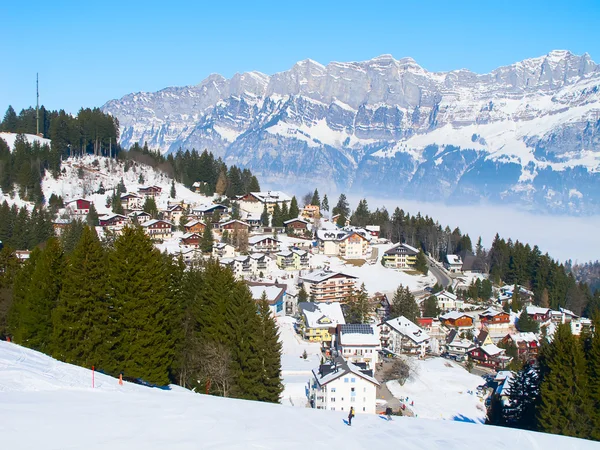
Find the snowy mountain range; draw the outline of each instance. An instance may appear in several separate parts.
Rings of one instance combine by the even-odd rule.
[[[463,69],[446,72],[429,72],[410,58],[399,59],[386,55],[362,62],[320,64],[311,60],[299,61],[289,70],[269,76],[256,72],[237,74],[229,79],[213,74],[196,86],[172,87],[153,93],[135,93],[107,102],[102,108],[119,119],[123,147],[138,142],[168,153],[181,149],[208,149],[229,163],[251,168],[266,186],[290,190],[316,186],[329,191],[456,203],[484,202],[517,204],[531,210],[575,214],[600,214],[600,67],[586,54],[579,56],[566,51],[553,51],[544,56],[525,60],[481,75]]]

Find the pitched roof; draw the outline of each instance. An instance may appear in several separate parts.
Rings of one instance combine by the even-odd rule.
[[[448,254],[450,255],[446,255],[446,260],[448,264],[455,265],[462,265],[462,261],[459,255],[452,255]]]
[[[544,315],[548,314],[551,310],[549,308],[545,308],[534,306],[526,306],[526,311],[528,315],[533,315],[537,314]]]
[[[303,280],[310,282],[314,282],[318,283],[326,280],[335,276],[340,275],[344,276],[344,277],[356,279],[357,277],[340,272],[336,272],[325,270],[320,271],[315,271],[308,274],[300,278]]]
[[[507,313],[503,311],[499,311],[491,307],[490,307],[478,315],[481,317],[494,317],[498,315],[504,314],[508,314]]]
[[[299,222],[303,223],[307,225],[309,224],[309,222],[303,219],[299,218],[294,218],[283,222],[285,226],[286,225],[287,225],[294,222]]]
[[[375,332],[373,325],[367,324],[341,324],[339,331],[339,343],[342,345],[362,345],[379,346],[380,342],[379,338]]]
[[[250,227],[250,225],[248,223],[235,219],[222,223],[220,226],[222,227],[226,225],[228,225],[234,223],[238,223],[244,225],[242,226]]]
[[[480,347],[482,351],[489,355],[490,356],[497,356],[502,355],[505,351],[505,350],[498,347],[494,344],[489,344],[484,346]]]
[[[345,324],[345,320],[339,303],[323,303],[301,302],[297,306],[304,316],[306,325],[310,328],[324,328],[335,327],[339,324]]]
[[[458,297],[454,294],[448,291],[444,290],[433,295],[439,299],[439,297],[443,296],[448,298],[454,301],[458,301]]]
[[[285,202],[293,200],[288,195],[280,191],[268,191],[266,192],[251,192],[248,194],[253,196],[263,203]]]
[[[423,330],[411,321],[403,316],[401,316],[394,319],[389,320],[385,322],[389,327],[393,329],[400,334],[408,338],[417,344],[422,343],[430,339],[430,336]]]
[[[370,382],[378,386],[380,383],[373,377],[365,373],[356,365],[340,357],[336,357],[333,364],[327,365],[321,365],[317,371],[315,370],[312,371],[315,378],[319,385],[323,386],[345,375],[353,374]]]
[[[248,244],[252,245],[269,239],[274,241],[278,243],[282,242],[272,236],[274,235],[256,235],[248,238]]]
[[[158,219],[154,219],[147,221],[140,225],[143,227],[149,227],[156,224],[160,222],[163,222],[171,226],[172,228],[173,224],[172,223],[166,220]]]
[[[385,250],[384,255],[393,255],[400,254],[415,255],[419,253],[419,251],[413,247],[410,246],[406,244],[397,244],[386,251]]]
[[[471,315],[457,311],[450,311],[440,316],[440,319],[445,320],[456,320],[462,317],[468,317],[472,319],[474,318]]]

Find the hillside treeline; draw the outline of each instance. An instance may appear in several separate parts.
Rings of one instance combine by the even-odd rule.
[[[157,250],[140,227],[128,228],[113,241],[104,243],[99,240],[94,230],[84,225],[78,232],[81,236],[72,251],[67,252],[61,240],[53,237],[32,252],[28,261],[21,267],[8,250],[0,252],[0,336],[9,336],[18,344],[49,354],[62,361],[86,367],[94,366],[101,372],[163,386],[172,383],[219,395],[262,401],[277,402],[282,391],[280,356],[281,350],[277,328],[266,301],[255,302],[244,282],[236,281],[231,271],[212,260],[184,270],[185,264]]]

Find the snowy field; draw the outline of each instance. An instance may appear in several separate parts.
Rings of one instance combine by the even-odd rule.
[[[468,373],[463,367],[451,361],[441,358],[422,360],[411,358],[410,362],[416,366],[416,373],[410,376],[402,387],[397,381],[388,382],[387,386],[395,397],[400,399],[408,397],[408,405],[419,418],[455,420],[461,420],[473,422],[484,422],[486,414],[484,404],[475,394],[477,386],[483,384],[484,380],[479,376]],[[410,402],[414,402],[414,406],[410,406]],[[474,394],[468,394],[469,389]]]
[[[459,450],[481,449],[483,442],[488,449],[541,448],[545,447],[569,450],[599,448],[597,443],[575,439],[466,423],[437,421],[423,419],[397,418],[389,422],[377,416],[357,416],[351,428],[344,424],[345,414],[341,412],[304,409],[200,395],[174,387],[170,390],[153,389],[127,384],[119,386],[116,379],[96,374],[96,389],[91,389],[91,371],[58,362],[38,353],[4,342],[0,342],[0,425],[1,447],[12,450],[39,449],[49,450],[70,449],[154,450],[229,449],[321,449],[342,448],[346,450],[383,448]]]

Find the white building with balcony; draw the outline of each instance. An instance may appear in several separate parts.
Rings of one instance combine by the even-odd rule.
[[[340,355],[352,363],[365,363],[368,368],[374,369],[378,361],[378,352],[381,348],[381,344],[377,328],[373,325],[369,324],[344,324],[338,326],[336,346]]]
[[[336,357],[331,363],[320,365],[318,369],[312,370],[313,378],[310,384],[310,403],[313,408],[337,411],[349,411],[353,406],[356,414],[376,414],[376,392],[379,382],[374,378],[371,370],[362,369],[358,366],[345,360],[341,357]]]

